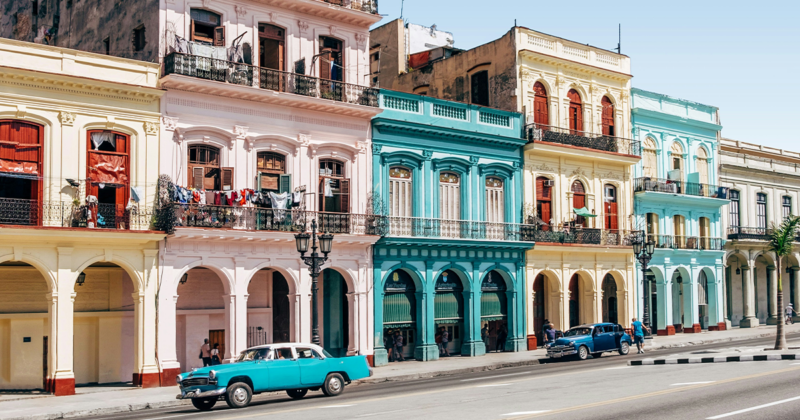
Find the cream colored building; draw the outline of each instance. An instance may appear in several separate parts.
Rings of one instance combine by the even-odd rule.
[[[154,202],[159,173],[159,108],[162,91],[156,88],[159,70],[156,64],[141,62],[0,38],[0,389],[45,389],[58,395],[74,394],[75,384],[132,382],[141,386],[157,386],[160,382],[155,343],[158,241],[166,235],[153,230],[155,219]]]

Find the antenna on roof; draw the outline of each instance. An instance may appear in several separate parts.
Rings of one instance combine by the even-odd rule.
[[[618,43],[617,49],[616,47],[615,49],[620,55],[621,53],[621,24],[619,24]]]
[[[402,0],[401,3],[401,12],[400,16],[401,20],[403,18],[404,4],[404,0]]]

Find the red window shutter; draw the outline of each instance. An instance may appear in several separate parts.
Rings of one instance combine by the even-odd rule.
[[[577,209],[583,208],[586,206],[585,201],[585,195],[581,193],[574,193],[573,196],[573,207]]]
[[[549,180],[544,177],[538,177],[536,181],[536,196],[537,200],[545,200],[550,201],[552,192],[551,193],[552,187],[546,186],[545,183]]]
[[[534,122],[537,124],[549,125],[549,113],[547,103],[547,96],[546,89],[541,82],[537,82],[534,86],[535,95],[534,102]]]
[[[226,45],[225,40],[225,30],[224,26],[219,26],[214,28],[214,46],[222,46],[224,47]]]
[[[609,98],[603,95],[602,102],[603,111],[602,116],[603,135],[613,136],[615,135],[614,124],[614,107]]]
[[[542,202],[541,205],[541,213],[538,217],[544,221],[544,222],[549,224],[552,217],[551,212],[551,202]]]
[[[234,168],[230,168],[221,168],[222,177],[222,190],[234,190]],[[205,188],[208,189],[210,188]]]
[[[619,229],[618,228],[617,203],[608,202],[604,203],[605,210],[604,208],[606,223],[605,225],[607,229],[615,230]]]
[[[576,90],[572,89],[568,93],[568,97],[570,101],[570,109],[569,113],[570,125],[570,130],[583,131],[582,118],[582,102],[579,94]]]

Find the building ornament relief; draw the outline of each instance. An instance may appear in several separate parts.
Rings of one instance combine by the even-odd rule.
[[[67,112],[62,110],[59,114],[59,118],[62,125],[68,126],[72,126],[74,123],[76,116],[74,113]]]
[[[149,135],[158,135],[159,131],[160,128],[158,123],[155,122],[151,122],[147,121],[149,122],[144,122],[144,129],[146,134]]]

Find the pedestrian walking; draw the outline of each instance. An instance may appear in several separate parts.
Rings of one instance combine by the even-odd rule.
[[[221,364],[221,360],[219,347],[219,343],[215,343],[213,348],[210,353],[211,355],[212,362],[210,363],[213,365],[219,365]]]
[[[451,357],[451,355],[447,347],[449,342],[450,337],[449,334],[448,330],[444,327],[442,327],[441,338],[441,344],[444,356],[447,357]]]
[[[634,342],[637,346],[638,354],[644,353],[644,331],[647,330],[649,334],[649,329],[645,326],[639,321],[637,321],[637,318],[632,318],[632,326],[634,338]]]
[[[489,343],[489,336],[490,338],[488,323],[484,324],[483,328],[481,330],[481,339],[483,342],[485,346],[485,351],[487,354],[490,350]]]
[[[793,309],[793,305],[792,303],[788,303],[786,307],[786,317],[785,324],[791,324],[793,323],[792,318],[793,314],[797,314],[797,312]]]
[[[400,361],[405,361],[403,353],[404,342],[404,338],[400,331],[395,331],[394,344],[395,349],[394,351],[395,357],[395,361],[399,360]]]
[[[505,347],[505,343],[507,339],[508,334],[508,330],[506,324],[503,324],[499,329],[497,336],[496,352],[500,352],[504,351]]]
[[[555,338],[555,330],[552,324],[548,319],[544,320],[543,328],[545,344],[548,344],[553,342]]]
[[[393,355],[394,345],[393,330],[389,329],[384,336],[384,346],[387,352],[387,357],[390,362],[394,361]]]
[[[439,328],[436,333],[435,336],[435,341],[437,345],[439,352],[439,356],[441,356],[445,353],[443,353],[442,338],[442,332],[443,328]]]
[[[205,337],[204,343],[201,347],[200,352],[200,358],[203,362],[203,367],[210,366],[212,365],[211,350],[209,343],[209,339]]]

